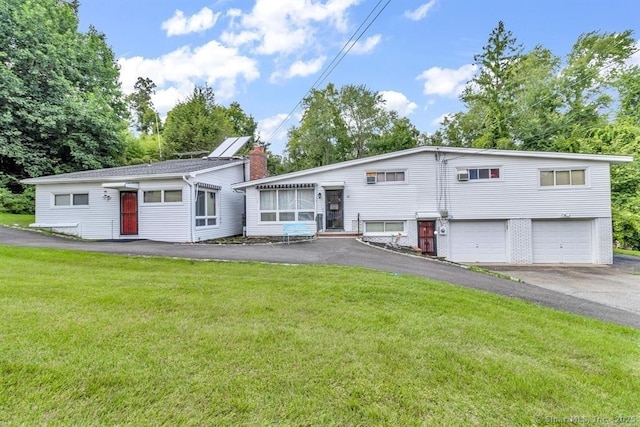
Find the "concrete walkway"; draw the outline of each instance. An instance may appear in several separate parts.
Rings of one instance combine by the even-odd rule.
[[[148,241],[110,242],[82,241],[48,235],[32,231],[0,226],[0,245],[65,249],[120,254],[174,257],[200,259],[247,261],[279,263],[337,265],[363,267],[404,274],[411,274],[532,302],[541,305],[640,329],[640,314],[541,287],[482,274],[452,264],[390,252],[364,244],[354,239],[319,239],[311,243],[252,245],[178,244]]]

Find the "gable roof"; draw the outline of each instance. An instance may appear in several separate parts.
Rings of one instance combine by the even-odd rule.
[[[105,181],[114,180],[129,180],[152,179],[176,177],[181,177],[185,175],[195,175],[226,167],[233,164],[245,162],[243,158],[200,158],[196,159],[185,159],[171,160],[154,163],[84,171],[39,177],[22,180],[23,184],[35,184],[81,182]]]
[[[585,154],[550,152],[524,151],[449,147],[443,146],[420,146],[414,148],[341,162],[329,165],[312,168],[299,171],[231,185],[233,189],[240,189],[250,187],[256,185],[276,182],[280,180],[301,177],[327,171],[336,170],[352,166],[370,163],[419,153],[428,152],[448,154],[454,154],[458,157],[473,155],[542,158],[560,159],[605,162],[614,164],[619,163],[624,163],[633,161],[633,157],[625,156]]]

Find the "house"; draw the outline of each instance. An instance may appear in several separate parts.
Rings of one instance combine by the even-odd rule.
[[[49,229],[88,239],[146,239],[171,242],[194,242],[242,234],[244,209],[244,195],[232,190],[230,185],[248,179],[265,176],[260,170],[248,171],[248,159],[232,156],[248,142],[248,137],[227,139],[210,155],[203,158],[170,160],[154,163],[69,173],[22,180],[23,184],[34,184],[36,188],[35,222],[32,227]],[[249,156],[266,158],[263,148],[257,147]]]
[[[366,240],[418,247],[423,253],[458,262],[486,262],[522,264],[539,263],[581,263],[612,264],[612,231],[610,189],[610,164],[633,161],[631,157],[541,152],[491,150],[423,146],[415,148],[236,184],[232,188],[246,193],[246,235],[251,236],[282,236],[283,224],[297,222],[305,224],[310,231],[359,233]]]

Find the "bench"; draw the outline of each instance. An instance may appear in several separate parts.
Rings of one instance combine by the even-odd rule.
[[[314,231],[310,231],[308,224],[300,222],[284,223],[283,226],[283,239],[288,245],[290,242],[290,237],[302,236],[307,237],[309,241],[312,241],[315,235]]]

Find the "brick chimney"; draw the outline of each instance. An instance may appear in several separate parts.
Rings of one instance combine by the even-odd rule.
[[[255,145],[249,154],[249,170],[250,180],[255,180],[263,178],[268,177],[267,160],[267,156],[265,152],[265,148],[263,146]]]

